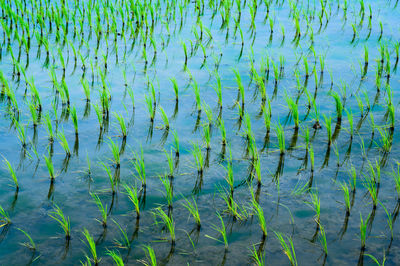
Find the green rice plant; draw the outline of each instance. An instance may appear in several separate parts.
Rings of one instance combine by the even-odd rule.
[[[19,230],[21,232],[28,238],[29,242],[20,243],[21,245],[26,247],[31,250],[35,251],[37,248],[36,244],[35,243],[29,234],[23,230],[19,228],[16,229]]]
[[[388,112],[390,120],[390,130],[394,130],[395,118],[395,108],[393,104],[389,104],[388,107]]]
[[[209,150],[211,149],[211,138],[210,127],[206,125],[206,126],[203,127],[203,139],[206,145],[206,149]]]
[[[192,87],[193,91],[195,95],[195,96],[197,111],[201,111],[201,101],[200,90],[198,85],[196,81],[193,78]]]
[[[253,247],[252,245],[253,249],[250,250],[250,254],[253,261],[255,265],[259,266],[263,266],[265,265],[265,261],[264,256],[265,256],[265,252],[259,253],[256,248],[254,244]]]
[[[143,148],[141,147],[140,153],[135,153],[134,155],[134,159],[132,162],[133,165],[137,173],[138,174],[134,176],[140,180],[143,188],[146,188],[146,173],[144,159],[143,152]]]
[[[286,94],[285,95],[285,99],[287,103],[289,109],[292,115],[292,118],[295,124],[295,129],[298,129],[299,127],[299,118],[298,105],[291,97]]]
[[[179,100],[179,88],[177,83],[176,78],[171,78],[170,81],[171,81],[173,85],[173,89],[175,94],[175,99],[177,103]]]
[[[388,224],[388,226],[390,230],[391,236],[391,241],[393,238],[393,216],[392,214],[388,212],[387,208],[380,202],[380,203],[384,210],[387,216],[387,219],[386,220]]]
[[[49,114],[47,113],[44,117],[44,121],[46,126],[46,130],[48,134],[48,138],[50,142],[53,142],[55,135],[53,128],[51,119]]]
[[[111,171],[110,167],[107,165],[103,163],[105,162],[100,162],[100,163],[105,171],[106,171],[108,179],[109,179],[112,192],[113,196],[116,192],[115,187],[115,182],[112,174]]]
[[[283,127],[279,124],[275,128],[278,140],[278,145],[280,152],[281,155],[285,154],[285,136]]]
[[[113,218],[113,221],[118,228],[121,236],[122,236],[122,240],[114,239],[114,241],[115,245],[119,248],[130,249],[131,245],[131,242],[128,237],[127,234],[126,230],[124,230]]]
[[[349,172],[350,176],[350,186],[353,193],[356,189],[357,175],[357,173],[355,167],[352,165],[350,168]]]
[[[155,112],[153,98],[150,96],[145,95],[145,101],[148,112],[150,116],[150,121],[153,122],[154,120]]]
[[[161,219],[164,225],[168,230],[169,231],[172,245],[176,244],[175,243],[175,224],[172,217],[169,216],[159,207],[153,211],[154,216],[155,214],[156,219],[157,217]]]
[[[160,180],[163,184],[165,191],[163,193],[166,198],[167,204],[168,204],[168,208],[170,209],[172,208],[173,198],[173,185],[169,177],[167,176],[159,176]]]
[[[320,199],[317,193],[318,192],[310,192],[310,202],[308,202],[308,205],[314,210],[315,214],[314,218],[319,225],[320,219],[320,210],[321,212],[320,203]]]
[[[220,130],[222,141],[222,145],[226,145],[227,143],[226,135],[226,131],[224,121],[221,117],[218,121],[219,121],[218,125]]]
[[[164,124],[164,128],[167,130],[169,130],[170,127],[169,122],[168,116],[166,114],[164,110],[160,105],[159,107],[160,113]]]
[[[173,135],[174,139],[173,145],[175,152],[175,156],[179,157],[180,152],[179,145],[179,137],[176,131],[173,131]]]
[[[148,266],[157,266],[157,263],[155,254],[154,250],[151,246],[147,245],[143,248],[146,254],[146,257],[147,261],[140,261],[143,265]]]
[[[123,259],[119,253],[118,251],[118,253],[114,251],[107,250],[106,255],[110,256],[110,258],[111,256],[113,260],[115,264],[115,265],[120,266],[124,266],[124,262]]]
[[[118,146],[110,137],[108,143],[109,149],[110,149],[113,156],[112,162],[116,165],[117,168],[121,167],[120,166],[120,151]]]
[[[242,102],[242,106],[243,106],[245,102],[244,87],[242,82],[241,77],[238,71],[239,70],[233,69],[234,75],[235,73],[236,82],[238,87]]]
[[[367,234],[367,225],[370,218],[370,216],[369,214],[367,218],[364,223],[364,221],[361,214],[360,212],[360,234],[361,246],[361,250],[365,250],[365,245]]]
[[[330,92],[330,94],[334,99],[336,104],[336,108],[337,118],[339,120],[341,120],[343,111],[343,107],[344,108],[342,103],[341,98],[337,92]]]
[[[222,89],[221,78],[216,71],[215,76],[216,74],[216,79],[217,83],[215,87],[214,88],[215,91],[217,95],[218,100],[218,104],[221,108],[222,106]]]
[[[36,106],[34,103],[30,102],[29,104],[29,108],[32,118],[33,125],[35,128],[38,124],[38,115],[37,111]]]
[[[257,180],[258,186],[261,186],[262,182],[261,177],[261,164],[259,156],[257,154],[257,156],[254,161],[253,164],[254,169],[256,177],[257,177]]]
[[[309,66],[308,62],[307,57],[303,56],[303,60],[304,68],[306,75],[305,73],[306,78],[308,78],[310,74],[309,73]]]
[[[219,233],[222,236],[223,240],[223,241],[220,240],[216,238],[212,237],[208,235],[204,235],[207,237],[211,239],[215,240],[219,242],[224,243],[225,249],[226,251],[228,248],[228,241],[226,229],[224,222],[220,214],[217,211],[217,216],[219,219],[221,223],[221,225],[220,227],[214,224],[211,225],[212,229],[213,229]]]
[[[194,158],[195,162],[195,166],[199,174],[203,173],[204,163],[204,158],[202,154],[201,150],[198,144],[192,143],[193,148],[191,151],[192,154]]]
[[[104,228],[108,227],[107,226],[107,216],[108,218],[107,209],[107,204],[104,206],[101,201],[98,195],[94,193],[90,193],[91,196],[93,200],[96,204],[100,212],[102,219],[101,221],[97,219],[96,220],[100,223],[101,223]]]
[[[373,205],[373,209],[376,209],[378,201],[378,189],[374,178],[375,176],[375,174],[373,168],[369,167],[371,175],[366,174],[364,180],[363,184],[364,186],[368,191],[372,200]]]
[[[263,236],[262,236],[264,240],[267,236],[267,229],[266,222],[264,214],[263,209],[257,201],[255,197],[252,189],[250,189],[252,197],[252,201],[251,202],[252,208],[255,213],[256,217],[257,216],[259,223]]]
[[[169,171],[168,176],[169,178],[173,178],[174,176],[174,163],[172,153],[172,149],[171,149],[169,154],[166,150],[164,151],[167,158],[168,165]]]
[[[50,156],[48,157],[45,155],[43,155],[44,159],[45,159],[46,167],[47,167],[51,182],[52,183],[53,183],[55,179],[55,175],[54,168],[52,160]]]
[[[199,212],[197,204],[195,199],[192,195],[192,201],[190,201],[186,198],[184,198],[184,201],[186,202],[181,203],[182,206],[186,208],[193,217],[196,223],[198,230],[201,226],[201,221]]]
[[[349,110],[346,109],[346,112],[349,125],[349,130],[350,138],[352,141],[354,134],[354,119],[351,109]]]
[[[88,79],[81,79],[81,84],[83,88],[86,99],[86,102],[90,102],[90,91],[89,84],[87,80]]]
[[[131,187],[125,184],[124,187],[126,191],[126,195],[127,194],[129,199],[133,204],[134,205],[137,217],[138,219],[140,216],[140,201],[138,195],[137,188],[133,186]]]
[[[123,139],[126,139],[127,135],[127,129],[126,124],[124,119],[121,114],[114,113],[116,119],[117,119],[121,132]]]
[[[63,230],[64,231],[66,240],[69,241],[71,238],[71,234],[70,236],[71,229],[70,220],[68,216],[65,216],[65,215],[61,209],[55,204],[54,203],[53,210],[54,211],[50,211],[48,215],[57,222]]]
[[[325,127],[326,127],[328,139],[328,146],[330,146],[332,142],[332,126],[331,121],[332,123],[332,118],[330,116],[328,117],[324,114],[323,113]]]
[[[343,192],[345,205],[346,209],[346,213],[347,215],[350,214],[350,196],[349,189],[346,183],[344,182],[345,183],[340,183],[340,186]]]
[[[95,105],[93,105],[93,106],[95,110],[96,114],[99,124],[100,130],[102,130],[103,129],[104,121],[102,112],[97,104]]]
[[[384,128],[378,128],[378,132],[380,133],[380,144],[378,144],[379,147],[383,152],[388,153],[391,151],[392,145],[392,141],[389,132]]]
[[[393,169],[392,172],[392,176],[394,180],[395,184],[395,188],[397,193],[398,200],[400,201],[400,164],[398,161],[397,164],[397,171]]]
[[[64,150],[66,155],[66,157],[70,157],[71,156],[71,152],[67,141],[65,135],[63,131],[59,131],[57,137],[58,135],[58,139],[60,144]]]
[[[182,41],[181,43],[184,53],[185,61],[184,65],[187,66],[188,56],[187,48],[186,43]]]
[[[93,262],[96,266],[98,265],[101,259],[99,259],[97,255],[96,244],[89,232],[85,227],[83,233],[83,234],[87,243],[86,243],[82,240],[86,245],[89,249],[90,253],[92,257],[89,261]],[[87,255],[86,256],[88,259]]]
[[[74,106],[71,110],[70,108],[71,116],[73,123],[75,131],[75,134],[77,137],[78,133],[78,120],[77,116],[76,109]]]
[[[326,235],[324,228],[320,223],[319,225],[320,231],[319,236],[319,240],[323,249],[325,255],[328,255],[328,251]]]
[[[16,188],[16,192],[17,191],[19,190],[19,186],[17,177],[15,171],[12,166],[10,162],[3,156],[3,159],[4,163],[8,170],[12,180]]]
[[[133,90],[132,88],[129,88],[128,91],[129,96],[131,100],[133,110],[134,108],[135,110],[135,99],[134,95]]]
[[[386,252],[384,252],[382,262],[381,264],[376,257],[370,254],[364,254],[362,255],[367,256],[373,260],[376,264],[376,265],[380,266],[384,266],[386,261]]]
[[[11,224],[11,220],[9,215],[8,212],[5,211],[1,205],[0,206],[0,228],[7,226]]]
[[[296,266],[298,265],[294,247],[292,239],[290,237],[286,237],[286,238],[289,243],[289,246],[286,242],[284,238],[281,233],[277,232],[275,232],[276,237],[280,243],[283,251],[288,258],[292,266]]]

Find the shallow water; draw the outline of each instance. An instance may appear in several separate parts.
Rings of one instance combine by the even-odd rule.
[[[339,265],[359,263],[362,257],[365,264],[374,264],[368,256],[360,256],[360,214],[365,221],[373,209],[371,198],[363,184],[368,173],[368,163],[382,162],[377,208],[368,228],[365,253],[371,254],[381,261],[385,252],[386,264],[398,264],[400,253],[397,194],[392,176],[400,149],[396,118],[391,151],[385,154],[380,150],[381,136],[376,128],[373,140],[369,114],[373,114],[377,126],[387,126],[387,103],[386,78],[382,77],[381,91],[377,93],[375,75],[380,57],[380,43],[388,46],[392,69],[389,83],[392,91],[394,107],[398,111],[399,76],[395,69],[395,44],[399,39],[400,8],[392,1],[365,1],[366,10],[363,26],[358,26],[360,4],[351,0],[344,20],[343,2],[330,1],[329,22],[324,18],[321,30],[317,15],[311,24],[314,30],[314,47],[316,55],[326,55],[324,74],[320,75],[320,63],[315,62],[305,18],[300,19],[302,35],[297,45],[293,40],[295,33],[289,2],[271,3],[270,14],[274,21],[274,33],[270,35],[269,22],[264,20],[267,8],[262,1],[258,3],[255,25],[255,33],[251,33],[250,1],[244,2],[240,23],[244,38],[242,48],[239,30],[235,30],[236,4],[232,7],[229,27],[222,27],[219,11],[214,15],[206,0],[201,22],[211,31],[212,40],[204,32],[203,41],[207,55],[205,62],[200,46],[189,56],[186,68],[181,42],[185,42],[189,51],[196,41],[192,27],[199,31],[194,3],[187,3],[181,29],[178,5],[175,21],[160,14],[166,7],[166,0],[159,9],[154,31],[157,54],[153,61],[154,50],[147,39],[148,64],[142,57],[142,37],[130,38],[130,30],[126,28],[126,40],[118,36],[115,50],[114,34],[100,40],[96,58],[96,34],[85,21],[83,39],[88,44],[81,44],[82,35],[75,36],[71,23],[67,39],[86,57],[86,71],[81,70],[82,60],[77,56],[76,64],[71,46],[56,41],[54,26],[48,37],[50,45],[50,64],[45,66],[46,49],[35,40],[31,24],[32,37],[28,65],[25,49],[21,50],[20,64],[26,67],[27,78],[32,77],[42,99],[42,117],[49,112],[54,128],[65,132],[72,154],[68,161],[58,140],[51,144],[44,123],[34,129],[28,103],[32,97],[23,77],[17,78],[5,35],[1,33],[2,53],[0,68],[16,96],[20,112],[20,122],[26,129],[28,144],[24,149],[16,133],[5,95],[0,106],[0,152],[16,169],[20,189],[17,195],[6,167],[0,168],[0,205],[9,213],[12,224],[0,229],[0,265],[8,264],[11,258],[14,264],[79,264],[88,252],[82,232],[86,227],[94,238],[101,263],[108,264],[113,260],[106,254],[107,250],[118,250],[127,264],[137,264],[146,257],[142,246],[152,245],[159,264],[213,264],[240,265],[253,263],[250,252],[254,247],[265,252],[266,264],[290,264],[273,232],[278,232],[292,238],[299,265],[322,264]],[[256,179],[251,182],[264,212],[268,233],[264,243],[257,217],[251,215],[241,221],[226,213],[227,205],[221,197],[221,190],[227,189],[225,165],[229,147],[232,153],[235,184],[234,200],[251,214],[251,194],[247,183],[252,169],[251,156],[246,152],[245,121],[241,121],[236,103],[239,96],[233,68],[238,70],[245,88],[245,112],[249,114],[261,165],[262,186],[258,188]],[[176,245],[172,250],[168,233],[162,225],[155,223],[153,212],[159,206],[167,212],[165,190],[158,176],[168,174],[168,164],[165,152],[173,148],[173,130],[178,133],[180,144],[180,154],[172,180],[174,194],[172,216],[175,223]],[[271,63],[266,88],[272,107],[271,130],[267,142],[263,117],[260,113],[261,97],[259,89],[251,76],[251,61],[260,75],[268,56],[278,67],[281,54],[285,58],[283,74],[276,87]],[[99,94],[103,87],[97,68],[104,72],[103,54],[108,54],[106,82],[112,96],[107,129],[99,136],[99,125],[94,108],[85,117],[86,101],[80,80],[83,76],[88,80],[91,90],[91,104],[100,104]],[[148,180],[139,221],[122,185],[135,183],[140,187],[132,161],[142,147]],[[78,114],[79,137],[77,142],[71,117],[62,118],[63,106],[53,87],[50,70],[53,65],[59,82],[63,76],[58,47],[66,60],[65,81],[69,89],[71,106],[75,106]],[[332,116],[332,134],[337,124],[335,102],[329,94],[331,90],[343,95],[341,88],[346,84],[345,108],[354,113],[354,138],[350,142],[349,123],[345,111],[333,144],[328,148],[328,138],[322,115]],[[315,64],[318,80],[316,102],[321,114],[322,129],[314,131],[313,108],[308,115],[307,96],[298,92],[294,70],[299,70],[301,85],[306,86],[312,96],[315,91],[314,74],[306,80],[302,54],[307,57],[311,72]],[[320,231],[314,219],[315,213],[309,205],[310,192],[297,190],[308,185],[319,195],[321,206],[320,222],[326,233],[328,252],[326,257],[319,241]],[[145,95],[150,95],[149,82],[155,85],[157,107],[162,106],[169,117],[170,130],[166,132],[158,109],[152,125],[145,103]],[[350,214],[347,218],[340,182],[349,182],[349,170],[353,164],[357,171],[357,186]],[[217,118],[220,111],[214,89],[216,82],[215,70],[219,74],[223,86],[221,115],[226,127],[228,144],[224,155]],[[56,203],[71,220],[71,240],[67,245],[61,228],[49,215]],[[98,221],[100,213],[88,192],[97,193],[109,209],[108,226],[105,231]],[[191,152],[193,142],[201,145],[203,154],[208,159],[202,176],[198,175]],[[182,202],[192,195],[196,198],[202,225],[199,231]],[[285,98],[285,93],[299,99],[300,130],[296,131]],[[305,128],[309,128],[315,155],[315,170],[312,175],[303,137]],[[215,212],[222,214],[228,236],[229,248],[224,252],[224,245],[207,236],[223,240],[212,226],[221,224]],[[207,152],[203,138],[203,128],[208,126],[205,104],[213,110],[211,148]],[[110,139],[126,148],[121,155],[121,168],[116,170],[109,146]],[[113,241],[122,237],[113,220],[124,228],[131,241],[131,249],[118,249]],[[287,152],[280,156],[275,128],[278,123],[284,126]],[[100,162],[106,163],[119,178],[116,195],[112,196],[109,179]],[[56,178],[52,192],[44,156],[52,152]],[[197,81],[204,105],[199,119],[190,76]],[[128,135],[124,145],[114,112],[122,115],[128,126]],[[17,228],[27,231],[38,246],[35,253],[21,245],[28,240]],[[364,45],[369,48],[368,73],[362,79],[360,69],[364,64]],[[383,205],[393,217],[393,237],[392,241]],[[175,76],[180,90],[177,108],[171,80]],[[368,7],[370,3],[373,13],[371,34],[368,39]],[[10,45],[16,59],[20,48],[16,39],[12,39]],[[298,1],[298,10],[313,10],[314,3],[307,9],[307,1]],[[352,23],[356,23],[358,34],[352,43]],[[362,116],[356,98],[361,97],[365,107]],[[135,97],[135,109],[127,92],[131,87]],[[367,113],[364,92],[372,108]],[[122,26],[121,15],[116,20],[118,31]],[[383,33],[380,40],[379,22],[383,22]],[[51,105],[57,99],[57,115]],[[285,28],[285,39],[281,34],[280,24]],[[91,174],[87,172],[87,159],[91,166]],[[71,19],[74,4],[70,0]],[[322,8],[316,3],[316,13]],[[366,153],[363,157],[362,142]],[[126,82],[122,73],[126,70]],[[104,30],[107,23],[101,22]]]

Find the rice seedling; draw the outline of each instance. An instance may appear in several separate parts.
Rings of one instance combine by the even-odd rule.
[[[150,96],[145,95],[145,101],[148,112],[150,117],[150,121],[152,122],[154,121],[155,111],[154,106],[155,102],[154,102],[152,97]]]
[[[154,250],[151,246],[147,245],[143,248],[146,253],[146,257],[147,261],[143,261],[143,260],[140,261],[143,265],[148,266],[157,266],[157,263],[155,254]]]
[[[21,232],[28,238],[29,242],[26,242],[20,243],[21,245],[26,247],[31,250],[35,251],[37,248],[37,246],[30,235],[26,232],[23,230],[19,228],[16,229],[19,230]]]
[[[295,129],[298,129],[299,127],[299,118],[298,105],[291,97],[286,94],[285,97],[285,101],[286,99],[287,104],[292,116],[292,118],[295,124]]]
[[[174,131],[173,134],[174,140],[173,144],[175,152],[175,156],[179,157],[180,152],[179,147],[179,137],[176,131]]]
[[[0,204],[0,228],[3,227],[5,227],[11,224],[11,220],[9,215],[7,211],[6,212]]]
[[[116,143],[110,138],[109,137],[108,146],[113,156],[112,162],[115,164],[116,168],[119,168],[121,163],[120,154],[120,150]]]
[[[317,223],[318,225],[320,222],[320,211],[321,213],[320,199],[317,193],[318,192],[310,192],[310,202],[308,202],[308,205],[312,208],[315,213],[315,217],[314,215],[315,220]]]
[[[336,92],[331,92],[330,95],[334,98],[336,105],[336,107],[337,119],[340,120],[342,119],[343,105],[340,97],[338,93]]]
[[[120,233],[120,235],[122,238],[122,240],[114,239],[114,241],[115,245],[119,248],[130,249],[131,245],[131,241],[129,239],[127,235],[126,230],[124,230],[113,218],[113,221],[118,228]]]
[[[323,249],[325,256],[329,255],[328,254],[328,251],[326,235],[324,227],[320,224],[319,223],[320,232],[319,236],[319,240]]]
[[[290,237],[286,237],[287,240],[289,244],[289,246],[286,242],[284,238],[281,233],[277,232],[274,232],[277,238],[281,245],[281,247],[283,251],[288,258],[292,266],[296,266],[298,265],[294,247],[292,239]]]
[[[110,183],[112,194],[113,196],[116,193],[115,184],[116,186],[115,181],[111,172],[111,171],[110,167],[102,162],[100,162],[101,165],[106,172],[108,178]]]
[[[127,127],[124,119],[121,114],[114,113],[114,115],[117,120],[121,131],[122,137],[124,139],[126,139],[127,135]]]
[[[198,144],[193,143],[192,145],[193,149],[192,148],[191,152],[194,158],[195,163],[194,164],[196,168],[198,173],[201,174],[203,173],[204,165],[204,158],[202,154],[201,150]]]
[[[45,155],[43,155],[49,175],[51,182],[52,183],[54,182],[55,178],[55,173],[53,164],[52,160],[50,156],[48,157]]]
[[[108,250],[106,254],[112,258],[115,264],[115,265],[120,266],[124,266],[124,262],[123,259],[120,254],[115,251]]]
[[[86,243],[82,240],[86,245],[89,249],[92,258],[90,258],[89,262],[91,261],[92,262],[96,265],[98,265],[101,260],[102,259],[99,259],[97,255],[96,244],[89,232],[86,228],[84,228],[83,233],[84,236],[87,243]],[[89,260],[89,258],[87,255],[86,256]]]
[[[189,212],[195,221],[198,229],[200,229],[201,225],[201,221],[199,212],[197,204],[195,199],[192,195],[192,201],[190,201],[186,198],[184,198],[184,201],[186,202],[181,203],[183,207],[185,207]]]
[[[76,109],[74,106],[70,111],[72,120],[73,122],[74,128],[75,130],[75,134],[77,137],[78,133],[78,120],[77,116]]]
[[[140,216],[140,202],[139,200],[137,188],[134,186],[131,187],[127,185],[124,185],[125,191],[126,189],[126,194],[127,194],[129,199],[132,203],[134,206],[136,213],[137,218],[141,217]]]
[[[134,159],[132,162],[133,165],[137,173],[138,174],[134,176],[137,178],[138,178],[141,183],[143,188],[146,188],[146,172],[143,153],[143,148],[141,147],[140,153],[135,153],[134,155]]]
[[[284,131],[283,127],[279,124],[275,128],[278,140],[278,144],[279,150],[281,155],[285,154],[285,149],[286,151],[285,144],[285,138]]]
[[[221,226],[214,225],[216,224],[211,225],[213,229],[219,233],[222,236],[223,240],[223,241],[220,240],[216,238],[212,237],[208,235],[204,235],[207,237],[211,239],[215,240],[224,244],[225,250],[229,249],[228,248],[228,239],[225,224],[223,220],[221,215],[217,212],[217,216],[219,219],[221,223]]]
[[[64,231],[66,240],[69,241],[71,238],[71,229],[70,220],[68,216],[65,216],[65,215],[59,206],[55,205],[53,207],[53,211],[50,211],[48,215],[58,223],[63,230]]]
[[[163,193],[166,199],[168,206],[169,209],[172,209],[173,197],[173,185],[169,177],[167,176],[160,176],[159,178],[163,185],[165,190],[165,193],[163,190]]]
[[[178,102],[179,100],[179,89],[176,78],[171,78],[170,81],[171,81],[173,85],[173,89],[175,94],[175,101]]]
[[[226,133],[225,124],[223,119],[218,119],[219,123],[218,123],[221,135],[222,141],[221,140],[222,145],[226,145],[227,143]]]
[[[101,221],[96,219],[99,223],[101,223],[104,228],[108,227],[107,226],[107,219],[108,215],[107,210],[107,205],[104,206],[101,201],[98,195],[94,193],[90,193],[91,196],[93,200],[96,204],[100,212],[102,219]]]
[[[367,234],[367,225],[370,218],[370,216],[369,214],[367,218],[364,223],[364,221],[361,214],[360,212],[360,234],[361,246],[361,250],[365,250],[365,245]]]
[[[169,216],[159,207],[154,210],[153,213],[154,214],[156,218],[160,218],[162,221],[164,225],[168,230],[170,235],[171,243],[173,245],[175,245],[175,224],[173,218]]]
[[[330,146],[332,142],[332,124],[331,126],[332,119],[331,117],[327,117],[327,116],[323,114],[325,127],[326,127],[328,140],[328,146]]]
[[[9,161],[4,157],[3,156],[3,161],[8,170],[8,171],[15,186],[17,193],[19,189],[19,185],[16,173],[13,167]]]
[[[255,197],[252,189],[250,189],[252,197],[252,201],[251,202],[253,211],[254,211],[256,216],[257,216],[262,233],[262,237],[264,240],[267,236],[267,229],[266,222],[263,209],[257,201]]]
[[[166,114],[164,110],[160,105],[159,107],[160,113],[164,124],[164,128],[167,130],[169,130],[170,127],[169,122],[168,116]]]
[[[59,131],[57,135],[58,137],[59,142],[63,149],[64,149],[66,156],[66,157],[70,157],[71,156],[71,152],[69,147],[68,142],[66,139],[65,135],[63,131]]]
[[[211,138],[210,127],[208,126],[204,126],[203,129],[203,139],[205,143],[207,151],[208,150],[212,149],[211,148]]]

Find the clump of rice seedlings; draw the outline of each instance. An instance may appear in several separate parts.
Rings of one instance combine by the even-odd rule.
[[[75,134],[77,137],[78,133],[78,120],[77,116],[76,109],[74,106],[70,111],[71,112],[71,116],[73,123],[75,131]]]
[[[220,131],[222,140],[221,142],[224,147],[227,143],[226,135],[226,131],[224,121],[222,118],[218,120],[219,122],[219,126],[218,124]]]
[[[175,245],[175,224],[172,217],[168,216],[160,207],[154,210],[153,213],[155,215],[156,219],[157,217],[161,219],[164,224],[164,225],[168,230],[170,234],[171,242],[172,245]]]
[[[242,107],[244,106],[245,102],[244,87],[242,82],[241,77],[238,71],[239,70],[233,69],[233,71],[235,75],[238,88],[241,98],[242,103]]]
[[[384,128],[378,128],[378,132],[380,133],[380,145],[378,144],[379,147],[383,152],[388,153],[391,151],[392,145],[392,138],[390,133]]]
[[[320,222],[320,210],[321,212],[320,203],[320,198],[319,198],[317,193],[315,192],[311,192],[310,195],[310,200],[312,200],[308,203],[310,207],[314,210],[315,214],[314,218],[318,225]]]
[[[12,180],[16,188],[17,193],[19,190],[19,186],[17,177],[14,169],[9,161],[4,157],[3,158],[4,163],[8,170]]]
[[[286,242],[284,238],[281,233],[277,232],[275,232],[276,237],[280,243],[283,251],[288,258],[291,264],[291,266],[296,266],[298,265],[294,247],[292,239],[290,237],[286,237],[286,238],[289,243],[289,246]]]
[[[83,88],[86,99],[86,102],[90,102],[90,90],[88,81],[85,79],[81,79],[81,84]]]
[[[285,149],[286,151],[285,144],[285,136],[283,127],[279,124],[278,124],[275,129],[277,136],[278,140],[278,144],[279,150],[281,155],[285,154]]]
[[[377,184],[375,178],[375,171],[374,171],[372,166],[369,167],[370,173],[370,175],[366,174],[364,180],[363,184],[364,186],[368,191],[372,200],[373,205],[373,209],[376,209],[378,201],[378,191]]]
[[[266,222],[263,210],[259,203],[257,201],[254,195],[252,188],[250,189],[252,197],[251,203],[252,207],[252,208],[255,213],[256,217],[257,216],[262,233],[262,239],[265,239],[267,236],[267,229]]]
[[[127,129],[125,121],[123,117],[122,116],[122,115],[116,113],[114,114],[116,119],[117,119],[121,132],[123,140],[124,139],[126,139],[127,135]]]
[[[180,152],[179,145],[179,137],[176,131],[174,131],[173,134],[174,140],[173,144],[175,152],[175,156],[178,157],[179,157]]]
[[[264,260],[265,252],[263,252],[259,253],[256,248],[254,244],[253,247],[254,248],[250,250],[251,257],[256,266],[263,266],[265,265],[265,261]]]
[[[154,250],[151,246],[147,245],[143,248],[146,254],[146,257],[147,261],[141,260],[140,261],[143,265],[148,266],[157,266],[157,263],[155,254]]]
[[[0,206],[0,228],[3,227],[7,226],[11,224],[11,220],[9,215],[8,212],[5,211],[1,205]]]
[[[298,129],[299,127],[299,118],[298,105],[291,97],[286,94],[285,95],[285,99],[287,103],[287,104],[292,116],[292,118],[295,124],[295,129]]]
[[[120,152],[119,148],[115,142],[110,138],[109,139],[108,146],[112,153],[113,157],[112,161],[116,166],[116,168],[119,168],[120,166]]]
[[[340,121],[342,118],[343,109],[343,105],[341,99],[341,98],[337,92],[331,92],[330,95],[334,98],[336,105],[337,120]]]
[[[120,248],[130,249],[131,243],[127,235],[126,230],[122,229],[122,228],[113,218],[113,221],[118,228],[120,232],[121,237],[122,235],[122,240],[114,239],[114,242],[117,247]]]
[[[66,240],[69,241],[71,238],[71,234],[70,236],[71,229],[70,220],[68,216],[65,216],[65,215],[61,209],[56,205],[54,205],[53,209],[48,215],[57,222],[58,222],[60,226],[63,230],[64,231]]]
[[[397,164],[397,171],[393,169],[392,171],[392,175],[393,179],[394,179],[396,192],[397,192],[398,202],[400,202],[400,164],[398,161]]]
[[[203,173],[204,165],[204,158],[202,154],[201,150],[198,144],[192,143],[193,148],[191,151],[191,152],[193,156],[195,161],[195,165],[199,175]]]
[[[143,188],[146,188],[146,175],[144,159],[143,153],[143,149],[141,146],[141,150],[140,153],[134,154],[134,159],[132,162],[133,165],[137,173],[138,174],[134,176],[140,180]]]
[[[19,228],[16,229],[19,230],[21,232],[28,238],[29,242],[20,243],[21,245],[26,247],[31,250],[35,251],[37,248],[37,247],[31,236],[26,232],[23,230]]]
[[[64,150],[66,155],[66,157],[70,157],[71,156],[71,152],[67,141],[65,135],[63,131],[59,131],[58,134],[58,139],[60,144]]]
[[[166,114],[164,110],[160,105],[159,108],[162,120],[163,120],[165,130],[169,130],[170,127],[169,122],[168,116]]]
[[[53,142],[55,135],[52,124],[51,119],[49,114],[47,113],[44,117],[45,124],[46,126],[46,130],[48,134],[48,138],[50,142]]]
[[[200,229],[201,225],[201,221],[199,212],[197,204],[195,199],[192,195],[192,201],[190,201],[186,198],[184,198],[184,201],[186,202],[181,203],[183,207],[184,207],[187,209],[194,219],[196,223],[198,229]]]
[[[218,104],[221,109],[222,107],[222,88],[221,79],[217,72],[214,74],[216,74],[216,78],[217,82],[216,87],[215,85],[214,89],[217,95],[218,100]]]
[[[155,102],[153,102],[153,98],[150,96],[145,95],[145,101],[146,105],[150,118],[150,122],[153,122],[154,121],[155,111],[154,106]]]
[[[13,120],[15,125],[16,125],[17,135],[17,136],[21,143],[23,148],[27,147],[26,146],[26,130],[24,126],[22,125],[14,118]]]
[[[346,183],[340,183],[340,186],[343,192],[345,205],[346,209],[346,215],[349,215],[350,213],[350,206],[351,208],[350,201],[350,196],[349,189]]]
[[[29,103],[29,108],[32,118],[33,126],[36,127],[37,127],[39,121],[38,120],[38,115],[37,111],[36,106],[33,102]]]
[[[328,249],[327,245],[326,234],[324,228],[320,223],[319,225],[320,230],[319,239],[320,243],[322,247],[323,251],[326,257],[328,254]]]
[[[97,266],[99,263],[101,259],[99,259],[97,255],[96,244],[89,232],[85,227],[83,233],[83,234],[85,238],[87,243],[86,243],[82,240],[86,245],[89,249],[92,258],[89,258],[86,254],[86,258],[87,258],[89,263],[92,262]]]
[[[140,201],[138,195],[137,188],[133,186],[131,187],[127,185],[124,185],[125,191],[126,189],[126,193],[128,196],[129,200],[133,203],[136,213],[136,217],[139,218],[140,216]]]
[[[387,208],[380,202],[380,203],[384,210],[387,216],[387,219],[386,220],[388,224],[388,226],[390,230],[391,236],[391,241],[393,238],[393,216],[392,214],[388,212]]]
[[[370,218],[370,214],[365,221],[365,223],[362,217],[361,212],[360,214],[360,234],[361,246],[361,250],[364,251],[365,249],[365,245],[367,234],[367,225]]]
[[[211,149],[211,138],[210,127],[208,126],[204,126],[203,129],[203,138],[205,142],[206,146],[206,149],[209,150]]]
[[[55,173],[53,164],[52,160],[50,156],[48,157],[45,155],[43,155],[44,159],[45,159],[46,167],[47,167],[51,182],[52,183],[54,182],[55,178]]]
[[[90,193],[91,196],[93,200],[96,204],[100,212],[102,219],[101,221],[96,219],[99,223],[101,223],[104,228],[108,227],[107,226],[107,216],[108,218],[107,209],[107,204],[104,206],[101,201],[98,195],[94,193]]]
[[[178,102],[179,100],[179,88],[177,82],[175,78],[171,78],[170,81],[171,81],[173,85],[173,89],[175,94],[175,101]]]
[[[100,163],[105,171],[106,171],[107,175],[109,179],[112,192],[112,196],[113,195],[116,193],[115,186],[115,182],[112,174],[111,171],[110,167],[102,162],[100,162]]]
[[[97,118],[99,123],[100,131],[102,131],[104,123],[104,117],[98,105],[97,104],[92,106],[94,107],[96,114]]]
[[[221,226],[218,226],[214,224],[211,225],[211,227],[221,235],[223,239],[223,241],[220,240],[216,238],[212,237],[208,235],[204,235],[207,237],[211,239],[215,240],[224,244],[225,250],[229,249],[228,248],[228,241],[226,229],[224,222],[220,214],[217,211],[217,216],[219,219],[221,223]]]
[[[106,254],[107,255],[111,257],[112,257],[113,261],[114,261],[115,265],[120,266],[124,266],[124,262],[123,259],[119,253],[120,252],[116,253],[118,252],[108,250]]]
[[[163,184],[165,190],[165,194],[163,191],[164,196],[165,195],[169,210],[170,209],[172,209],[173,197],[173,185],[170,178],[167,176],[159,176],[160,180]]]
[[[346,112],[349,125],[349,131],[348,129],[350,136],[350,140],[352,140],[354,135],[354,119],[353,114],[351,110],[347,110],[346,108]]]
[[[172,149],[171,149],[169,154],[166,150],[165,153],[165,154],[167,158],[168,165],[169,171],[168,176],[169,178],[173,178],[174,176],[174,165],[172,153]]]
[[[328,140],[328,146],[330,146],[332,142],[332,126],[331,121],[332,123],[332,118],[329,116],[328,118],[327,116],[323,114],[325,127],[326,127]]]
[[[196,81],[196,80],[193,79],[192,86],[193,91],[195,95],[196,105],[198,113],[199,112],[201,111],[201,101],[200,90],[198,85]]]

